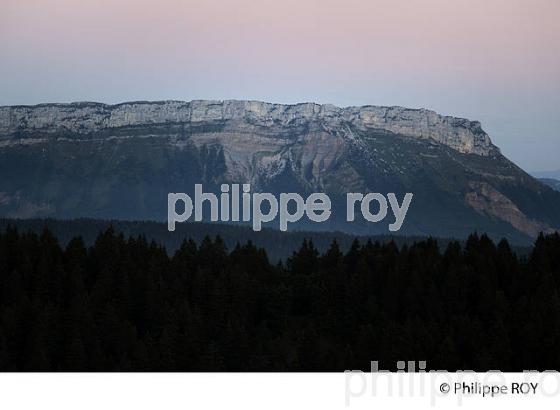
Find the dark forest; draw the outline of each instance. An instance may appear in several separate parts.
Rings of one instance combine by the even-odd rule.
[[[280,263],[271,263],[265,251],[248,242],[228,250],[220,237],[203,239],[200,244],[187,240],[170,256],[164,247],[143,237],[126,237],[111,228],[101,233],[89,248],[78,236],[63,247],[47,228],[40,234],[8,228],[0,234],[0,371],[320,371],[369,370],[371,361],[379,361],[381,369],[394,370],[398,361],[427,361],[427,370],[499,370],[506,371],[560,369],[560,235],[539,236],[528,256],[518,256],[504,239],[496,245],[488,236],[473,234],[464,243],[448,242],[442,250],[433,238],[406,245],[357,240],[343,253],[335,240],[323,254],[307,239],[291,257]]]

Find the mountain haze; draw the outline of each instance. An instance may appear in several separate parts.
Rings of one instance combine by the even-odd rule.
[[[544,184],[552,188],[557,191],[560,191],[560,180],[552,178],[539,178],[540,181]]]
[[[553,179],[560,180],[560,170],[555,170],[557,171],[549,171],[531,172],[531,176],[532,175],[537,178],[544,179]]]
[[[286,105],[249,101],[164,101],[159,102],[134,102],[111,105],[96,103],[49,104],[0,107],[0,216],[24,218],[37,217],[164,220],[167,212],[167,193],[172,192],[192,193],[195,183],[203,183],[205,190],[218,192],[220,183],[251,183],[252,191],[309,193],[326,191],[333,201],[333,213],[327,224],[301,223],[297,229],[336,230],[362,235],[388,233],[389,219],[377,224],[361,221],[345,222],[345,196],[347,192],[395,192],[400,200],[405,192],[413,192],[414,198],[401,233],[409,235],[435,235],[449,237],[462,237],[475,230],[525,243],[542,231],[548,232],[560,227],[560,194],[530,176],[502,155],[477,121],[440,115],[430,110],[371,106],[342,108],[310,103]]]

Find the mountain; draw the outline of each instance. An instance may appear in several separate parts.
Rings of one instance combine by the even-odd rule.
[[[560,191],[560,181],[559,179],[547,178],[539,178],[539,179],[541,182],[557,191]]]
[[[512,241],[527,243],[541,231],[551,231],[560,227],[560,194],[533,178],[502,155],[478,122],[441,115],[429,110],[371,106],[341,108],[310,103],[286,105],[249,101],[164,101],[159,102],[133,102],[111,105],[96,103],[51,104],[0,107],[0,216],[23,218],[36,217],[163,220],[167,217],[167,193],[173,192],[193,193],[194,184],[203,183],[205,191],[219,192],[220,183],[251,183],[252,192],[327,192],[333,201],[332,217],[325,223],[302,222],[294,227],[298,229],[340,231],[361,235],[385,234],[393,220],[375,224],[364,221],[346,222],[346,192],[395,192],[399,198],[412,191],[414,198],[400,233],[408,235],[435,235],[443,237],[463,237],[475,230],[486,232],[495,237],[507,236]]]
[[[533,172],[530,174],[537,178],[542,179],[553,179],[560,180],[560,170],[555,170],[557,171],[545,171]]]

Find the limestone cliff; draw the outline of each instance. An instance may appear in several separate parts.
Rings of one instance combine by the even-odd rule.
[[[255,101],[191,101],[133,102],[111,105],[96,103],[44,104],[33,106],[22,106],[0,107],[0,138],[31,135],[46,137],[62,131],[85,135],[113,128],[145,125],[232,121],[247,121],[254,125],[266,126],[277,125],[288,127],[314,122],[320,123],[329,128],[339,127],[345,124],[351,124],[358,129],[375,129],[384,130],[411,137],[433,140],[463,153],[486,155],[496,151],[488,135],[483,131],[479,122],[465,119],[439,115],[431,110],[396,107],[369,106],[340,108],[332,105],[323,105],[308,103],[292,105],[274,104]]]

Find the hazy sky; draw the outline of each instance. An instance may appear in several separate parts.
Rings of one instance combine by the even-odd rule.
[[[529,171],[560,168],[560,0],[153,0],[0,0],[0,105],[93,100],[112,103],[131,100],[192,99],[250,99],[289,103],[311,101],[342,106],[370,104],[431,108],[441,113],[481,120],[484,128],[507,156]]]

